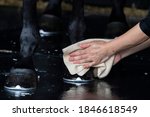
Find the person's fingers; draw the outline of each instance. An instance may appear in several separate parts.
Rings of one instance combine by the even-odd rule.
[[[92,62],[89,58],[86,57],[86,58],[74,61],[72,62],[75,64],[83,64],[87,63]]]
[[[84,49],[89,47],[90,46],[92,45],[89,43],[82,43],[81,45],[80,43],[80,48]]]
[[[84,60],[88,59],[88,55],[86,54],[79,56],[71,56],[69,57],[69,61],[73,61]]]
[[[82,66],[85,68],[89,68],[95,65],[95,62],[88,62],[90,63],[86,63]]]
[[[69,54],[70,58],[71,57],[82,55],[86,53],[86,51],[84,50],[78,50],[76,51],[75,51]]]

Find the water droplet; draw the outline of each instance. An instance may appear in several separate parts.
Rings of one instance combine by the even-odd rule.
[[[145,71],[144,75],[148,75],[147,71],[146,73]]]
[[[40,79],[40,75],[38,75],[37,78]]]
[[[18,59],[14,58],[13,57],[13,61],[18,61]]]
[[[143,57],[140,57],[140,60],[143,60]]]
[[[16,42],[13,42],[13,45],[16,45]]]

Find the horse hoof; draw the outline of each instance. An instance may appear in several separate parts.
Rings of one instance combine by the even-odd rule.
[[[3,91],[5,91],[7,95],[18,98],[19,97],[21,97],[30,96],[34,94],[34,90],[27,91],[21,90],[10,90],[6,89]]]
[[[63,77],[64,82],[69,84],[73,84],[78,86],[79,85],[88,84],[92,82],[93,80],[94,82],[94,78],[92,77],[94,77],[92,72],[90,71],[92,70],[88,71],[85,75],[81,76],[76,75],[78,74],[74,75],[70,75],[68,74]]]
[[[21,91],[31,91],[36,89],[37,85],[37,77],[34,71],[30,69],[26,69],[16,68],[17,69],[12,69],[10,72],[10,73],[7,78],[6,81],[4,88],[6,90]]]
[[[94,80],[88,79],[84,79],[81,77],[71,77],[73,78],[68,79],[70,78],[63,78],[64,82],[70,84],[79,85],[88,84],[92,81]]]
[[[40,20],[39,22],[40,26],[40,28],[39,32],[41,36],[42,37],[53,36],[61,34],[63,30],[63,23],[61,19],[55,16],[51,15],[43,15]]]

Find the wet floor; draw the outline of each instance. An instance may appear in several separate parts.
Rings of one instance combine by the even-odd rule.
[[[135,99],[150,99],[149,88],[150,90],[150,72],[149,68],[150,64],[150,48],[126,58],[119,63],[113,67],[110,73],[106,78],[102,79],[96,79],[88,84],[76,84],[78,85],[64,83],[63,78],[70,73],[65,71],[67,70],[63,63],[61,50],[63,46],[67,41],[61,38],[63,36],[55,37],[51,37],[47,40],[42,40],[41,44],[35,53],[33,57],[34,63],[38,76],[38,85],[37,89],[33,92],[18,92],[20,91],[11,92],[5,91],[3,87],[7,76],[15,61],[17,61],[17,56],[19,48],[19,37],[21,26],[20,20],[17,16],[16,10],[9,9],[3,7],[0,11],[1,15],[0,20],[0,37],[1,41],[0,46],[0,100],[6,99],[7,100],[23,99],[27,100],[31,99],[36,100],[67,100],[71,99],[76,100],[76,99],[103,100],[108,100]],[[86,20],[87,28],[85,35],[90,38],[91,37],[103,37],[105,27],[108,17],[99,15],[89,15],[91,16],[86,16]],[[11,16],[17,17],[11,20],[10,19]],[[66,21],[67,17],[64,17],[64,21]]]

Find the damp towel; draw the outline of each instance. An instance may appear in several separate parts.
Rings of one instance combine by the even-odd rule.
[[[87,69],[83,68],[82,64],[73,64],[73,63],[69,61],[69,54],[74,51],[80,49],[82,49],[78,46],[82,43],[93,41],[98,41],[100,40],[105,41],[109,41],[109,39],[86,39],[86,40],[78,42],[65,48],[61,51],[63,51],[63,59],[66,66],[71,75],[79,74],[77,75],[82,76],[89,70],[89,68]],[[111,57],[106,59],[105,60],[105,61],[97,65],[93,66],[94,68],[93,72],[95,77],[102,78],[106,77],[109,73],[113,65],[114,60],[114,56]]]

